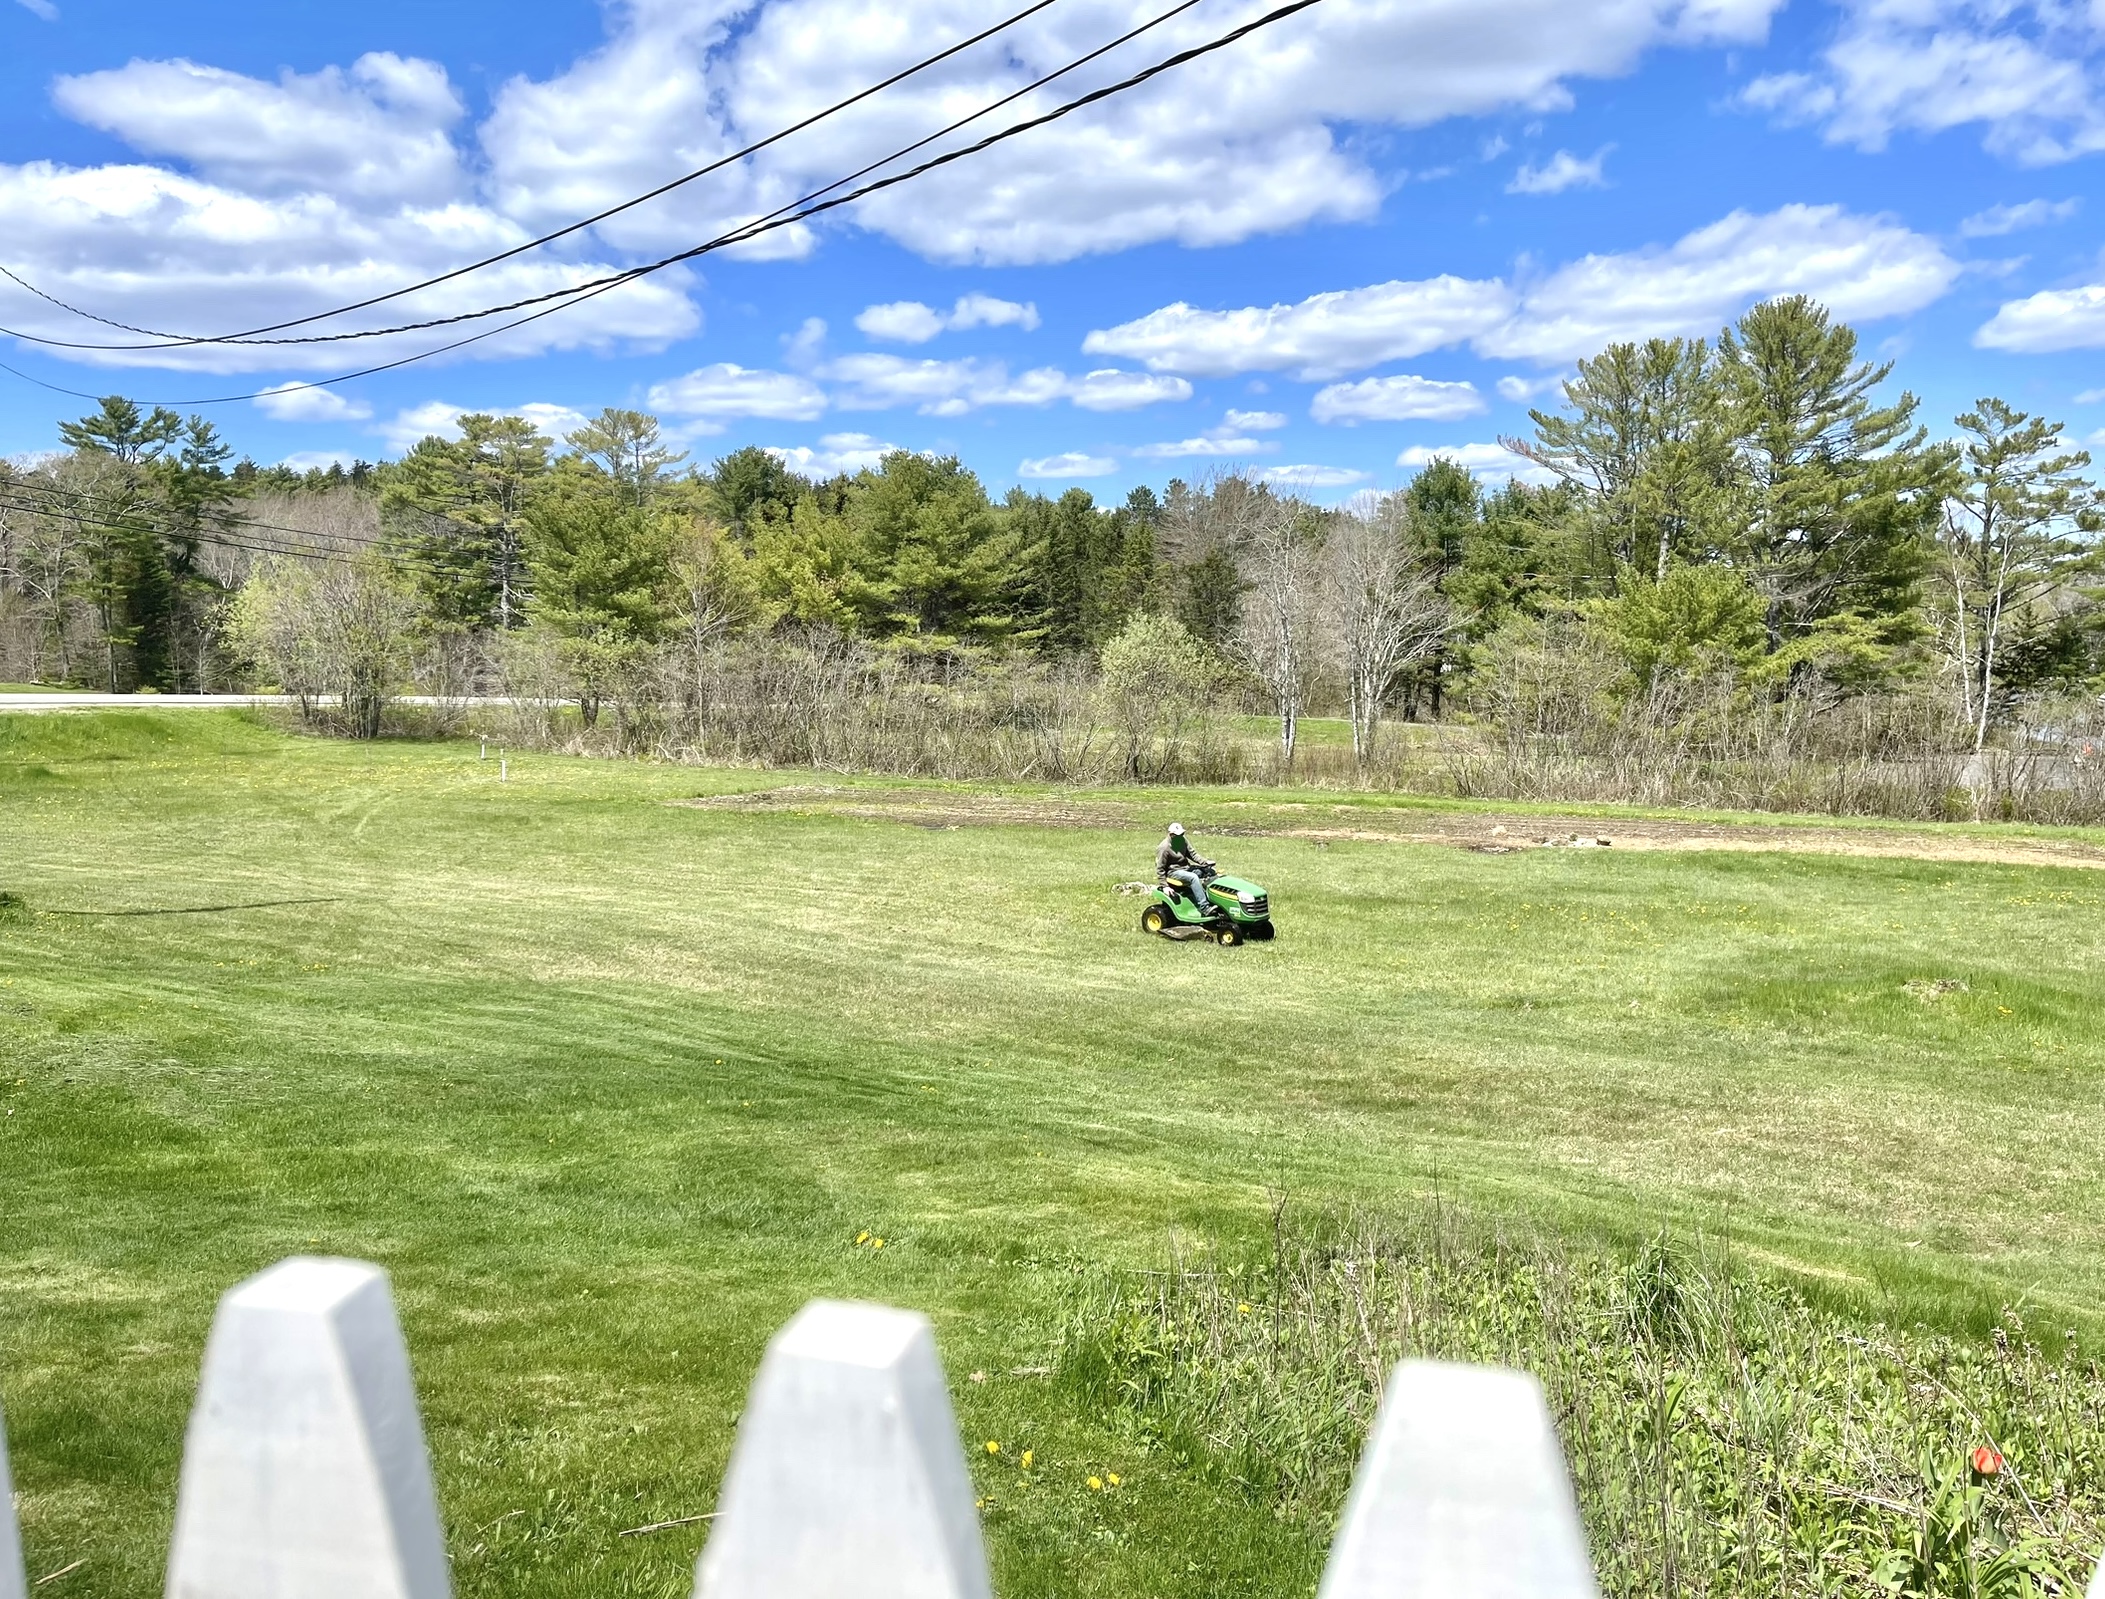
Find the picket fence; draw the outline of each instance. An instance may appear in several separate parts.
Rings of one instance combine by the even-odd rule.
[[[185,1445],[165,1591],[170,1599],[447,1599],[451,1581],[408,1357],[384,1272],[361,1261],[294,1257],[229,1290],[215,1314]],[[990,1577],[967,1466],[928,1319],[883,1305],[814,1301],[772,1339],[750,1394],[696,1576],[697,1599],[991,1599]],[[1387,1387],[1319,1591],[1319,1599],[1597,1599],[1597,1590],[1560,1446],[1538,1384],[1517,1372],[1409,1359]],[[0,1599],[28,1596],[0,1420]]]

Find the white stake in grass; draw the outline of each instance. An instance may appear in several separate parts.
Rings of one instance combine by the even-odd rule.
[[[26,1578],[22,1560],[9,1468],[4,1413],[0,1413],[0,1599],[26,1599]]]
[[[409,1364],[384,1272],[363,1262],[295,1257],[245,1281],[223,1297],[213,1323],[185,1447],[166,1593],[172,1599],[448,1599],[448,1567]]]
[[[1409,1359],[1398,1366],[1385,1393],[1322,1580],[1318,1599],[1598,1599],[1598,1592],[1564,1459],[1539,1383],[1522,1372]]]
[[[929,1322],[921,1315],[874,1305],[818,1301],[807,1306],[772,1341],[750,1394],[696,1580],[701,1599],[991,1599],[990,1576],[956,1424]]]

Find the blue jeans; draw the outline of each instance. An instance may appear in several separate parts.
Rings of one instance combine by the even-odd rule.
[[[1195,905],[1204,913],[1209,913],[1213,908],[1213,903],[1205,887],[1205,880],[1198,871],[1187,868],[1174,868],[1165,874],[1168,880],[1183,887]]]

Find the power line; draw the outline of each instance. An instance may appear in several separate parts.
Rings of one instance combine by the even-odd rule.
[[[2,264],[0,273],[29,293],[75,315],[114,328],[183,345],[235,342],[310,324],[398,299],[490,267],[589,228],[756,154],[1001,33],[1054,4],[1058,0],[1037,0],[1025,9],[791,125],[645,193],[522,244],[445,273],[383,294],[291,320],[215,337],[183,335],[126,324],[74,306],[36,287]],[[125,348],[109,346],[59,345],[68,348]]]
[[[348,550],[293,546],[280,541],[264,539],[244,541],[208,524],[175,530],[164,525],[167,519],[142,515],[131,521],[123,521],[106,514],[92,514],[66,502],[63,492],[20,480],[0,486],[0,509],[71,522],[77,526],[111,532],[137,532],[143,526],[196,542],[263,555],[351,561],[366,552],[403,566],[415,564],[409,559],[385,548],[381,543],[359,544]],[[225,518],[236,527],[273,530],[309,540],[331,537],[308,529],[294,529],[238,518]],[[21,497],[30,492],[46,496],[43,500]]]
[[[708,242],[601,280],[539,299],[560,298],[561,302],[510,323],[432,349],[319,380],[230,395],[191,399],[141,402],[171,406],[197,406],[236,403],[273,395],[329,387],[424,361],[512,330],[669,267],[754,238],[848,204],[967,157],[1132,88],[1178,66],[1231,45],[1250,34],[1318,4],[1321,0],[1295,0],[1200,46],[1189,48],[1133,75],[965,146],[830,199],[806,203],[851,179],[838,180],[773,213]],[[38,380],[0,362],[0,368],[53,392],[89,399],[101,397]],[[896,152],[860,170],[867,173],[905,153]],[[448,321],[470,320],[467,314]],[[919,148],[925,139],[906,149]]]
[[[988,145],[1052,120],[1093,101],[1122,91],[1189,59],[1221,47],[1286,13],[1258,20],[1224,39],[1171,58],[1120,84],[1111,85],[1041,118],[1017,125],[999,135],[832,202],[804,212],[801,208],[994,112],[1104,56],[1199,4],[1201,0],[1185,0],[1112,40],[934,132],[703,245],[657,261],[551,291],[471,311],[373,329],[286,338],[254,338],[240,335],[203,340],[164,335],[163,342],[131,345],[98,344],[52,339],[0,326],[0,333],[52,348],[109,351],[136,351],[193,347],[203,344],[237,344],[269,347],[347,342],[451,326],[575,297],[579,303],[607,289],[804,219],[896,182],[901,182],[933,167],[977,152]],[[312,384],[283,387],[277,392],[295,392],[370,374],[370,370]],[[1316,0],[1306,0],[1286,11],[1302,9]],[[223,403],[203,400],[168,403],[191,404]],[[449,345],[428,354],[442,353],[461,346]],[[330,312],[303,321],[318,320]],[[279,327],[302,325],[295,321]]]

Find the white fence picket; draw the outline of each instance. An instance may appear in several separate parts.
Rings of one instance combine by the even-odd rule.
[[[215,1316],[186,1442],[166,1589],[168,1599],[448,1599],[451,1583],[409,1363],[384,1272],[358,1261],[291,1258],[226,1293]],[[756,1376],[696,1576],[696,1599],[992,1599],[988,1562],[944,1374],[926,1317],[878,1305],[814,1301],[775,1336]],[[1395,1369],[1366,1445],[1319,1590],[1319,1599],[1600,1599],[1562,1452],[1540,1385],[1526,1373],[1410,1359]],[[3,1419],[0,1415],[0,1599],[27,1599]],[[2100,1562],[2086,1599],[2105,1599],[2105,1562]]]
[[[1521,1372],[1408,1359],[1393,1374],[1361,1460],[1318,1595],[1325,1599],[1597,1599],[1597,1587],[1561,1448],[1538,1382]]]
[[[23,1564],[10,1473],[4,1412],[0,1412],[0,1599],[26,1599],[26,1576]]]
[[[930,1323],[920,1315],[875,1305],[818,1301],[806,1306],[771,1342],[741,1419],[715,1522],[697,1568],[697,1594],[706,1599],[991,1599],[991,1582],[973,1492]]]
[[[447,1599],[449,1573],[409,1363],[384,1272],[363,1262],[294,1257],[246,1281],[224,1296],[215,1315],[186,1443],[166,1589],[170,1599]]]

